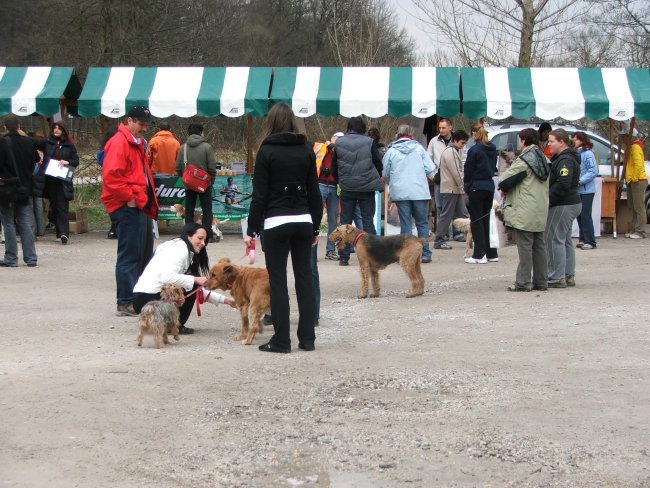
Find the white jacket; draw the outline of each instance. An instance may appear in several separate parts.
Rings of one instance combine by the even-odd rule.
[[[159,293],[165,284],[173,284],[181,287],[190,292],[194,286],[194,276],[187,274],[194,254],[188,248],[187,244],[181,238],[176,238],[159,245],[150,261],[136,283],[133,291],[137,293],[145,293],[152,294]],[[215,292],[211,292],[209,302],[214,303],[224,303],[225,296]],[[204,289],[204,294],[208,295],[208,290]]]

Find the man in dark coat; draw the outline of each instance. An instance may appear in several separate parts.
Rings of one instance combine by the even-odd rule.
[[[3,179],[17,177],[19,178],[19,184],[13,195],[6,200],[0,200],[0,215],[5,236],[5,252],[3,261],[0,261],[0,266],[7,267],[18,267],[18,251],[15,221],[20,232],[24,263],[31,267],[37,266],[37,256],[35,246],[35,238],[33,230],[34,222],[32,203],[32,177],[34,165],[39,161],[39,157],[30,139],[19,134],[20,127],[17,116],[8,116],[4,122],[4,127],[8,134],[0,140],[0,175]]]

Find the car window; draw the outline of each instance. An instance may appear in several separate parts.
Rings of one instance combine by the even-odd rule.
[[[593,151],[600,166],[605,165],[610,167],[611,160],[611,156],[610,147],[604,143],[592,137]]]
[[[498,134],[491,138],[491,142],[495,145],[498,151],[513,151],[516,149],[513,143],[513,136],[517,136],[515,132],[511,132],[509,133],[504,133]]]

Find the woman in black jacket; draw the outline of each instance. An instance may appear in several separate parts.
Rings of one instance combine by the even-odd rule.
[[[317,177],[315,155],[304,134],[300,134],[296,126],[293,112],[289,106],[283,103],[278,103],[272,107],[265,119],[261,141],[256,158],[253,181],[253,192],[248,221],[247,235],[244,240],[249,248],[255,236],[263,235],[262,242],[270,283],[270,297],[272,316],[275,332],[269,342],[259,347],[260,351],[286,353],[291,351],[287,273],[288,254],[291,254],[299,313],[298,334],[299,348],[308,351],[314,351],[316,308],[311,269],[311,246],[316,243],[323,210]]]
[[[489,216],[494,198],[495,185],[493,179],[497,166],[497,149],[489,140],[483,125],[477,124],[471,127],[471,136],[476,143],[469,149],[464,167],[464,190],[468,196],[472,235],[474,240],[474,249],[472,257],[465,258],[465,262],[469,264],[481,264],[498,261],[497,249],[489,247]]]
[[[34,180],[34,195],[47,198],[49,200],[56,231],[56,236],[64,245],[68,243],[69,237],[69,201],[73,199],[73,186],[72,182],[44,174],[51,160],[57,161],[58,166],[68,166],[75,169],[78,165],[79,160],[76,148],[70,139],[65,125],[61,122],[54,122],[52,126],[52,131],[48,139],[33,139],[34,147],[43,151],[43,163]]]

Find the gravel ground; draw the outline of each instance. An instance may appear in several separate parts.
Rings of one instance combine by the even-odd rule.
[[[579,251],[576,288],[529,293],[507,293],[504,288],[512,282],[517,260],[514,245],[500,250],[500,262],[473,266],[462,263],[464,245],[456,243],[452,251],[434,251],[433,262],[422,267],[427,281],[424,297],[405,299],[409,284],[395,264],[382,273],[382,297],[358,301],[359,278],[356,257],[346,269],[324,259],[324,239],[319,247],[323,299],[315,353],[296,350],[288,355],[262,354],[256,347],[269,337],[270,326],[249,348],[233,340],[239,329],[239,313],[227,307],[203,307],[203,316],[190,318],[196,333],[157,351],[148,335],[142,349],[135,344],[137,318],[114,317],[115,241],[106,240],[104,231],[74,236],[67,247],[54,242],[52,234],[38,242],[39,268],[0,269],[3,286],[3,334],[0,351],[0,487],[199,487],[327,487],[344,488],[431,487],[650,487],[650,356],[648,322],[650,240],[601,238],[597,251]],[[243,246],[238,236],[226,235],[223,242],[208,247],[212,262],[225,255],[242,264]],[[258,265],[263,266],[265,257],[259,252]]]

